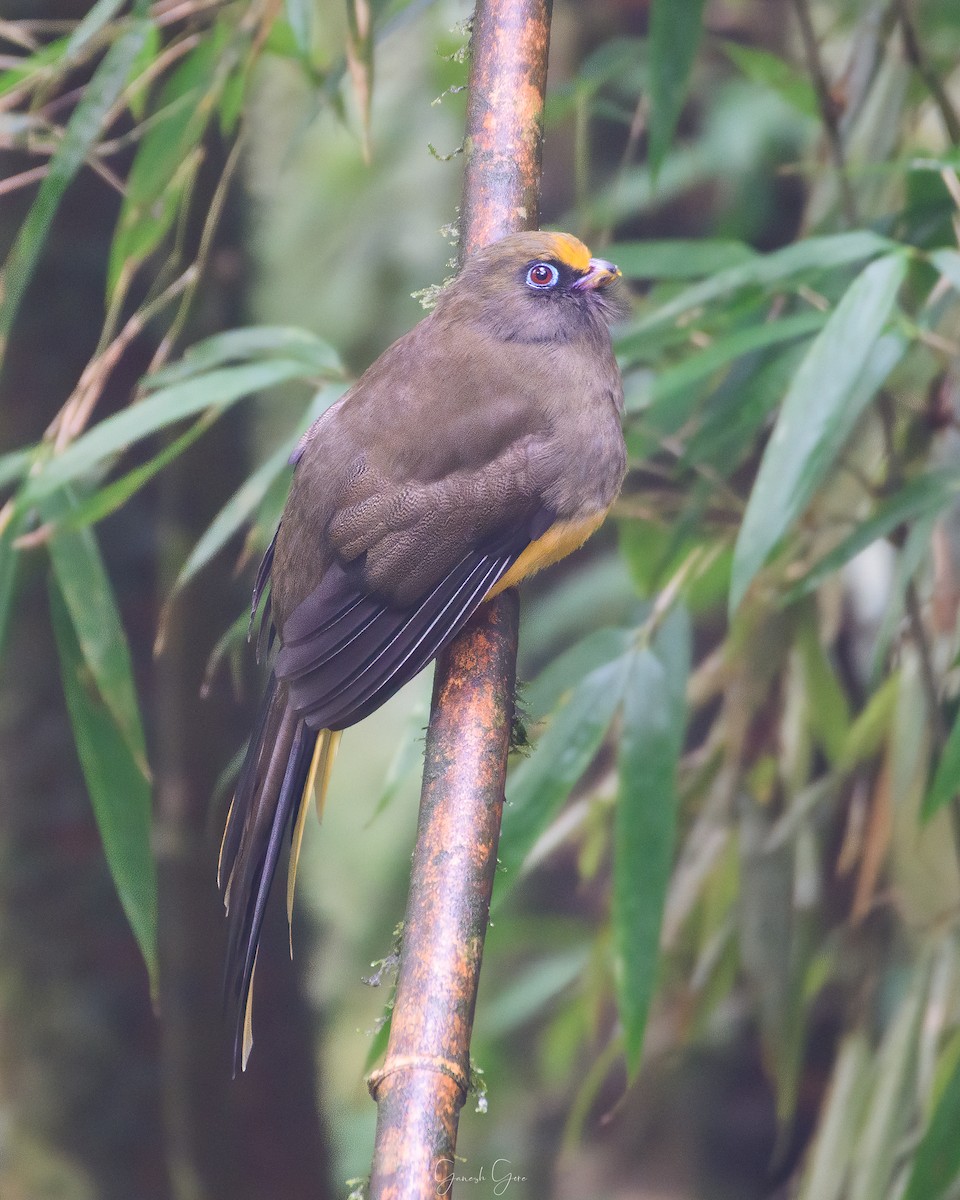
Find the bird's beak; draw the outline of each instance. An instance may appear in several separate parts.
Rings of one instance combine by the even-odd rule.
[[[606,260],[590,258],[587,272],[573,285],[574,290],[580,291],[601,289],[620,278],[622,274],[619,268],[614,264]]]

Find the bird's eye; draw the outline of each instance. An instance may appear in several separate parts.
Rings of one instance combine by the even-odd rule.
[[[546,290],[554,287],[559,279],[559,270],[551,264],[543,262],[539,262],[532,265],[527,272],[526,279],[527,285],[536,290]]]

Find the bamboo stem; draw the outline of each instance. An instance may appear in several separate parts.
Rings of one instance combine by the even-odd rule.
[[[484,606],[439,659],[425,753],[424,781],[391,1033],[383,1066],[370,1078],[370,1090],[379,1108],[370,1191],[371,1200],[419,1200],[452,1195],[458,1119],[470,1082],[469,1046],[496,860],[514,701],[519,602],[513,590]],[[551,0],[479,0],[474,19],[460,244],[463,255],[508,233],[537,226],[543,113]]]

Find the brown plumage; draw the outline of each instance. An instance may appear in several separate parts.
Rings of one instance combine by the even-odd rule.
[[[280,526],[261,568],[254,594],[255,609],[269,580],[273,623],[280,643],[260,715],[239,778],[222,843],[219,878],[228,914],[227,993],[236,1015],[235,1066],[245,1064],[251,1041],[250,997],[263,911],[286,831],[293,834],[287,906],[291,903],[307,796],[317,780],[321,804],[340,731],[367,716],[431,661],[484,599],[572,551],[599,525],[619,490],[626,460],[621,430],[622,388],[606,323],[620,312],[614,284],[620,273],[567,234],[514,234],[474,254],[425,320],[391,346],[305,435],[292,458],[296,468]]]

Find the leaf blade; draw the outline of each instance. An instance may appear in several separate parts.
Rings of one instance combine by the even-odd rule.
[[[538,742],[534,752],[513,771],[508,782],[499,853],[500,871],[496,879],[494,903],[498,904],[517,880],[522,865],[533,845],[596,754],[619,704],[633,655],[628,654],[591,672],[573,692]]]
[[[620,787],[615,822],[612,923],[615,952],[615,984],[629,1074],[634,1078],[640,1066],[644,1032],[655,984],[661,921],[673,856],[677,810],[676,771],[685,725],[685,690],[690,661],[690,632],[686,614],[677,608],[667,619],[651,647],[636,654],[626,683],[623,702],[623,731],[619,756]]]
[[[149,775],[146,760],[146,745],[133,676],[132,659],[112,588],[92,529],[84,528],[77,530],[61,529],[49,542],[50,559],[59,594],[68,612],[83,660],[97,686],[107,708],[145,778]]]
[[[155,864],[150,851],[151,811],[151,788],[133,758],[128,744],[95,690],[90,687],[83,657],[66,604],[51,576],[50,585],[51,614],[59,654],[65,697],[81,765],[109,865],[120,900],[141,950],[151,982],[151,989],[155,994],[157,977],[157,892]]]
[[[845,442],[862,411],[902,356],[906,343],[896,335],[880,336],[895,306],[897,290],[906,272],[907,256],[898,253],[880,258],[862,271],[849,288],[804,357],[784,399],[774,431],[765,451],[735,546],[730,599],[730,612],[737,608],[751,582],[791,523],[803,512]]]
[[[18,500],[18,506],[28,505],[51,494],[97,466],[110,456],[167,426],[195,415],[204,409],[224,409],[244,397],[286,381],[305,376],[304,364],[285,360],[273,360],[268,362],[223,369],[171,386],[100,422],[70,445],[63,453],[49,460],[26,485]]]
[[[121,93],[133,64],[146,41],[152,23],[138,12],[144,5],[137,4],[134,22],[110,47],[91,80],[70,119],[34,201],[18,233],[3,269],[0,290],[0,359],[4,356],[5,344],[21,301],[35,269],[62,196],[83,165],[100,131],[102,121]]]
[[[704,0],[653,0],[650,12],[650,115],[649,160],[652,173],[656,176],[665,158],[678,123],[686,96],[690,77],[702,34]]]

